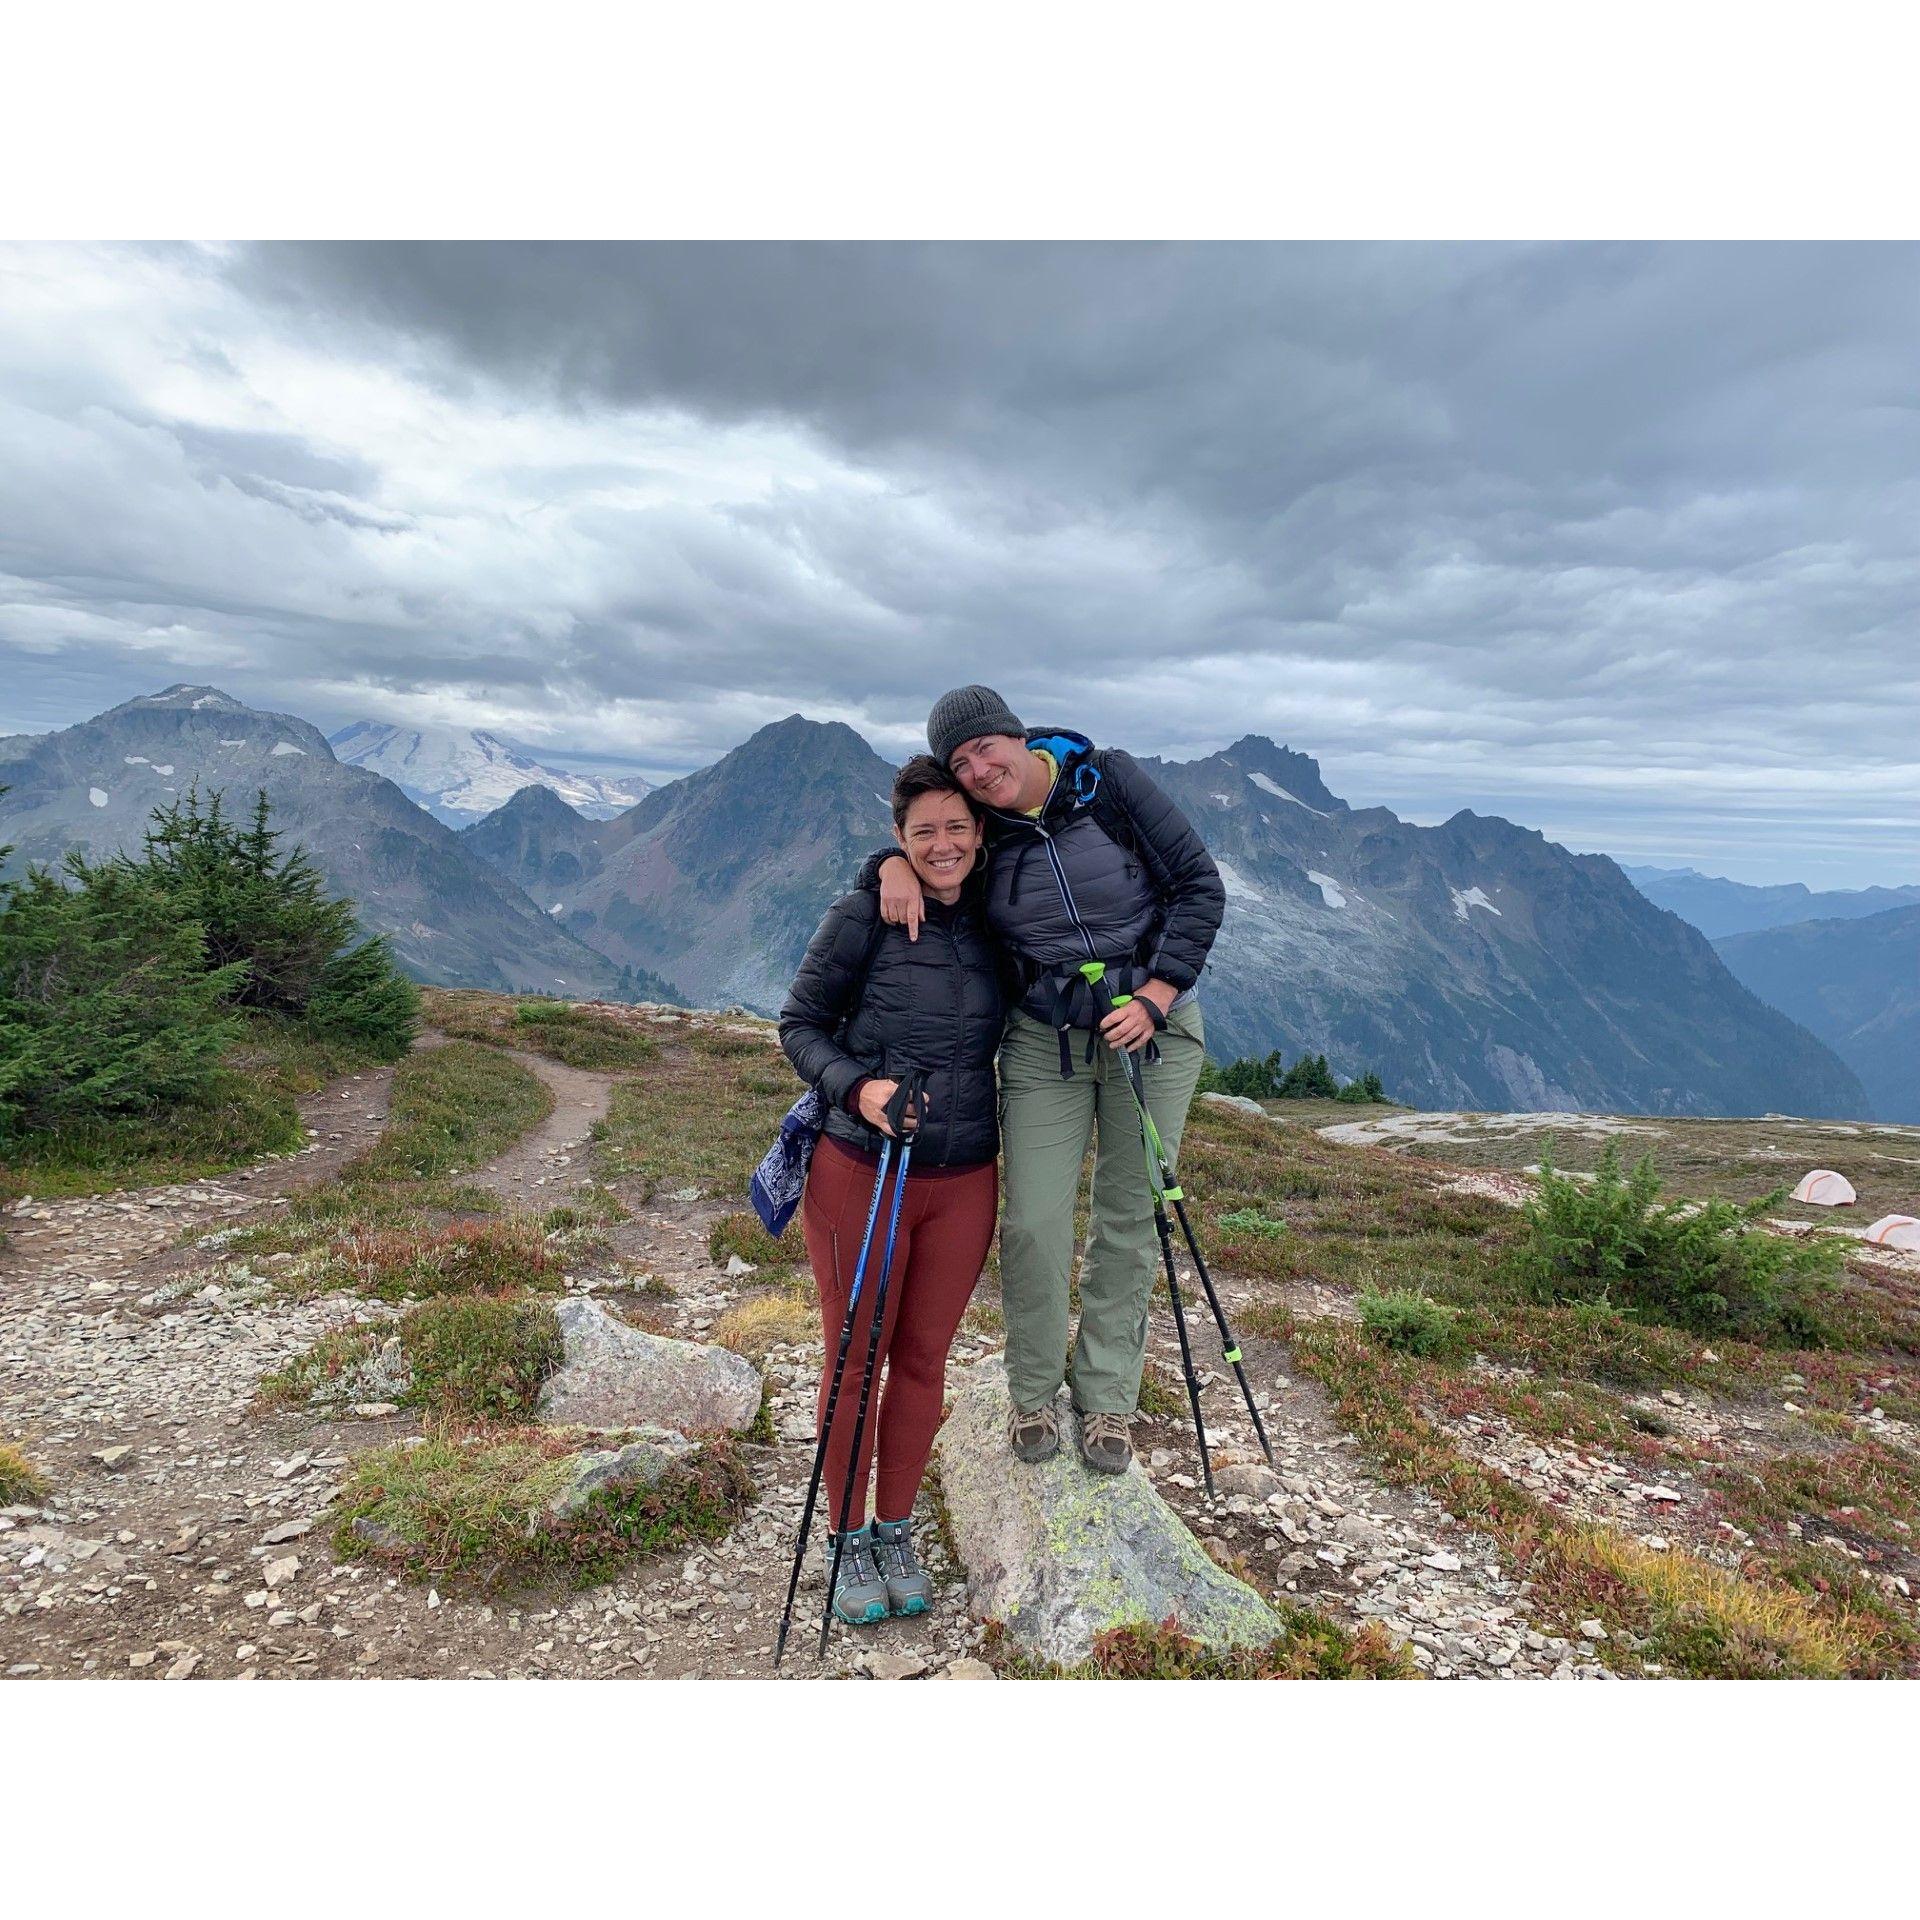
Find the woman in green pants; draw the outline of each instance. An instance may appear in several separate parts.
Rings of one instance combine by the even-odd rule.
[[[1217,867],[1186,817],[1130,756],[1065,730],[1026,729],[993,690],[973,685],[943,695],[928,720],[929,747],[984,812],[989,926],[1017,963],[1020,989],[1000,1047],[1005,1196],[1001,1256],[1012,1448],[1025,1461],[1045,1460],[1060,1444],[1056,1396],[1065,1379],[1074,1204],[1080,1166],[1097,1128],[1091,1223],[1071,1372],[1080,1453],[1094,1469],[1123,1472],[1132,1457],[1127,1424],[1136,1408],[1158,1247],[1138,1117],[1117,1050],[1143,1054],[1147,1106],[1173,1159],[1205,1057],[1204,1028],[1193,990],[1221,921],[1225,897]],[[881,917],[917,936],[922,891],[907,862],[881,856],[866,875],[879,884]],[[1124,1006],[1105,1012],[1079,970],[1097,959]]]

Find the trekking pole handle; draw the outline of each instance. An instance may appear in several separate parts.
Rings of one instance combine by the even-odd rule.
[[[904,1128],[905,1117],[909,1110],[914,1111],[916,1128],[925,1118],[919,1107],[926,1101],[928,1074],[924,1069],[910,1069],[883,1110],[889,1127],[895,1135],[910,1143],[911,1135]]]

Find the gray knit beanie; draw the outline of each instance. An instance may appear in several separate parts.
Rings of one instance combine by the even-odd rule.
[[[970,685],[947,692],[935,703],[926,726],[930,752],[945,766],[954,750],[966,741],[987,734],[1007,734],[1024,740],[1026,729],[998,693],[982,685]]]

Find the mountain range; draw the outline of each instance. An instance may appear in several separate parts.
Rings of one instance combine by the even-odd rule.
[[[1271,1050],[1325,1052],[1340,1073],[1376,1068],[1395,1097],[1426,1106],[1713,1113],[1865,1114],[1868,1100],[1856,1076],[1819,1040],[1739,985],[1698,932],[1650,903],[1608,858],[1574,855],[1535,832],[1465,811],[1435,829],[1408,825],[1384,808],[1355,810],[1329,792],[1312,758],[1254,736],[1200,762],[1145,763],[1196,823],[1219,861],[1228,892],[1226,917],[1201,989],[1211,1051],[1219,1058]],[[763,729],[712,767],[656,791],[623,816],[595,824],[530,788],[462,836],[580,939],[623,963],[662,972],[697,1004],[726,1000],[775,1011],[822,909],[888,834],[891,768],[853,729],[794,716]]]
[[[1731,973],[1756,994],[1786,1012],[1824,1041],[1859,1075],[1878,1119],[1920,1123],[1920,903],[1851,919],[1818,919],[1733,935],[1713,943]]]
[[[652,789],[649,782],[633,773],[615,778],[556,767],[536,758],[532,749],[491,731],[444,728],[407,728],[362,719],[329,734],[327,742],[342,763],[365,767],[393,781],[407,796],[450,827],[466,827],[496,809],[516,792],[535,785],[553,791],[575,810],[590,818],[607,818],[628,809]]]
[[[1200,761],[1144,763],[1199,827],[1219,863],[1229,898],[1201,995],[1213,1054],[1324,1052],[1343,1076],[1374,1068],[1396,1098],[1426,1106],[1865,1117],[1869,1093],[1828,1043],[1749,992],[1695,927],[1652,903],[1610,859],[1570,853],[1535,831],[1466,811],[1431,829],[1335,797],[1312,757],[1251,735]],[[242,806],[264,787],[283,826],[422,980],[603,998],[670,998],[775,1011],[823,909],[889,835],[892,766],[848,726],[792,716],[761,730],[710,767],[650,792],[612,817],[589,819],[542,781],[522,781],[486,816],[455,833],[380,772],[366,732],[369,765],[348,765],[308,722],[250,708],[209,686],[177,685],[56,733],[0,738],[0,844],[15,843],[10,865],[137,846],[154,806],[196,784]],[[1790,997],[1837,1047],[1873,1024],[1871,985],[1843,1005],[1815,1005],[1776,968],[1765,995]],[[1731,955],[1758,983],[1762,967]]]
[[[1703,874],[1691,868],[1676,869],[1622,865],[1622,871],[1655,904],[1678,915],[1713,940],[1801,921],[1857,919],[1905,906],[1920,905],[1920,885],[1842,890],[1814,891],[1799,883],[1757,886]]]
[[[391,782],[370,769],[343,764],[317,729],[294,716],[255,710],[212,687],[179,684],[60,731],[0,739],[0,845],[13,844],[8,872],[35,861],[55,863],[72,847],[95,859],[139,847],[154,810],[197,786],[203,797],[218,789],[236,811],[251,805],[256,790],[268,793],[275,825],[306,846],[334,892],[354,898],[363,925],[388,936],[401,963],[419,979],[442,984],[590,997],[631,998],[663,983],[638,982],[616,962],[578,941]]]

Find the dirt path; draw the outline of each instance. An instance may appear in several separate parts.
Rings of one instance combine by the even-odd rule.
[[[773,1350],[767,1365],[777,1443],[754,1457],[761,1495],[726,1540],[636,1564],[605,1588],[493,1598],[437,1593],[331,1557],[324,1511],[350,1455],[418,1430],[410,1415],[354,1420],[252,1410],[258,1380],[306,1348],[323,1329],[381,1309],[338,1295],[301,1303],[191,1287],[214,1255],[178,1245],[185,1229],[233,1225],[333,1169],[384,1124],[389,1075],[365,1073],[302,1104],[313,1143],[298,1156],[188,1187],[24,1209],[0,1258],[0,1431],[22,1438],[57,1490],[48,1510],[0,1513],[0,1673],[162,1676],[765,1676],[812,1450],[812,1394],[823,1354],[817,1341]],[[1246,1558],[1253,1572],[1351,1625],[1380,1618],[1436,1677],[1600,1674],[1590,1648],[1527,1633],[1524,1598],[1487,1543],[1424,1498],[1373,1482],[1314,1386],[1287,1375],[1279,1349],[1247,1340],[1248,1363],[1275,1446],[1277,1481],[1261,1479],[1231,1374],[1208,1378],[1203,1406],[1226,1440],[1215,1466],[1240,1465],[1242,1490],[1206,1508],[1186,1413],[1135,1426],[1143,1464],[1191,1527]],[[615,1258],[570,1275],[572,1290],[633,1301],[671,1331],[699,1339],[757,1280],[724,1277],[706,1252],[715,1203],[639,1205],[615,1234]],[[822,1586],[811,1556],[785,1674],[974,1675],[979,1632],[965,1617],[962,1588],[923,1510],[920,1536],[942,1597],[930,1615],[858,1633],[836,1626],[824,1668],[812,1654]],[[556,1095],[553,1115],[475,1177],[512,1206],[544,1211],[590,1170],[589,1128],[608,1108],[612,1078],[521,1055]],[[1170,1378],[1179,1377],[1171,1329],[1156,1313],[1153,1352]],[[955,1366],[995,1353],[999,1342],[962,1333]],[[1244,1296],[1223,1276],[1230,1313]]]
[[[548,1118],[471,1179],[516,1206],[539,1207],[545,1188],[571,1185],[585,1171],[582,1153],[589,1143],[591,1127],[608,1113],[613,1083],[611,1076],[570,1067],[541,1055],[509,1050],[509,1056],[543,1081],[554,1096],[554,1108]]]

